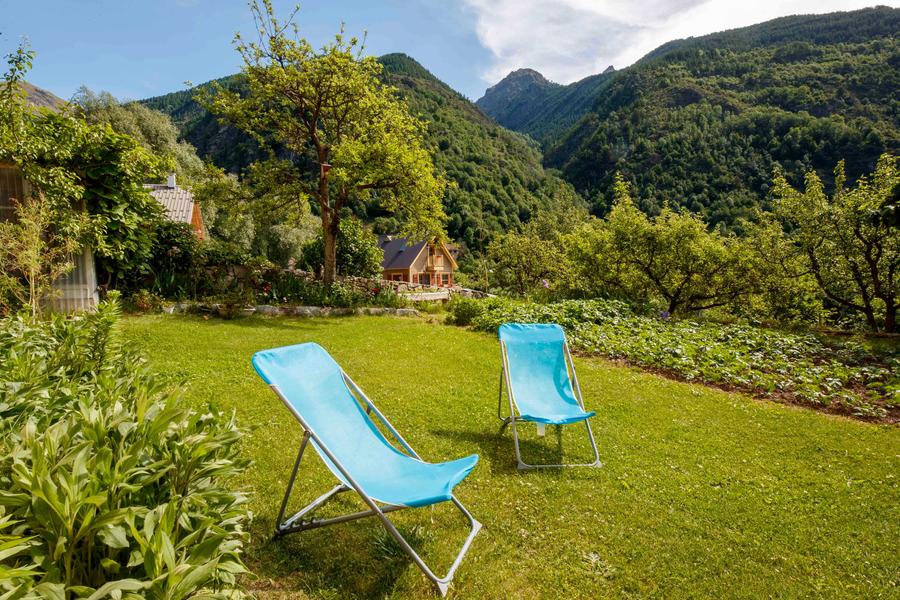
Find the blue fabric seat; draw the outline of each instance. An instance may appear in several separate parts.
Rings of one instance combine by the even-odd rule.
[[[289,408],[313,434],[312,444],[328,467],[341,482],[351,488],[351,483],[330,459],[315,440],[321,440],[337,461],[369,497],[385,504],[414,507],[450,500],[454,487],[468,475],[478,461],[478,455],[472,455],[444,463],[428,463],[401,452],[387,440],[351,392],[340,367],[322,347],[313,342],[261,351],[253,356],[252,363],[256,371],[265,382],[275,387]]]
[[[602,466],[589,421],[596,413],[585,410],[577,375],[570,357],[563,329],[558,324],[539,324],[505,323],[497,329],[501,347],[502,371],[497,417],[506,425],[511,425],[518,469],[549,468],[573,466],[598,467]],[[580,422],[584,424],[593,455],[593,461],[588,463],[529,464],[523,460],[516,423],[527,421],[536,422],[538,436],[544,435],[546,424],[565,425]],[[509,404],[508,417],[502,414],[503,385],[505,380]]]
[[[568,424],[588,419],[596,414],[592,411],[584,411],[576,398],[564,351],[565,336],[561,326],[554,324],[533,324],[507,323],[500,326],[498,334],[505,346],[510,386],[514,401],[520,413],[517,419],[547,424]]]

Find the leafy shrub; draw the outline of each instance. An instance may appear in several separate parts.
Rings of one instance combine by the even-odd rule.
[[[235,577],[245,571],[241,558],[248,515],[243,494],[230,490],[225,483],[248,464],[238,456],[237,444],[241,434],[234,421],[211,407],[201,413],[184,406],[175,391],[119,343],[115,326],[119,311],[114,302],[102,304],[97,314],[33,324],[17,317],[0,321],[0,512],[0,549],[9,543],[13,551],[0,550],[0,592],[16,589],[12,596],[70,597],[185,598],[201,592],[208,597],[240,596]]]
[[[251,255],[238,245],[234,243],[213,238],[208,241],[205,245],[206,263],[210,265],[241,265],[250,260]]]
[[[382,268],[383,252],[378,243],[378,239],[359,219],[345,215],[341,220],[337,240],[337,273],[346,276],[373,277],[381,276]],[[305,244],[301,251],[300,265],[307,270],[318,273],[324,266],[324,239],[320,232],[316,237]]]
[[[403,308],[409,306],[409,301],[405,299],[402,295],[397,294],[392,288],[388,287],[372,289],[373,294],[369,302],[370,305],[390,308]]]
[[[145,289],[142,289],[132,294],[129,299],[128,304],[133,311],[144,313],[151,313],[158,312],[162,309],[163,301],[162,297]]]
[[[196,293],[197,287],[202,279],[202,270],[206,263],[206,245],[198,238],[189,224],[166,221],[158,227],[152,253],[148,263],[153,291],[162,297],[182,299]]]
[[[33,594],[52,594],[53,590],[50,586],[32,588],[34,580],[40,573],[35,569],[36,565],[18,566],[14,564],[4,564],[3,558],[0,558],[0,598],[15,598],[20,597],[30,589]],[[11,520],[9,516],[2,513],[4,509],[0,508],[0,557],[10,559],[29,551],[31,538],[25,537],[19,534],[11,533],[12,527],[18,523]]]
[[[360,289],[338,281],[333,285],[330,291],[319,281],[284,270],[272,270],[265,273],[257,284],[257,299],[262,302],[276,304],[291,304],[348,308],[364,306],[377,306],[398,308],[407,306],[407,301],[388,287],[382,287],[374,281],[368,289]]]
[[[446,321],[450,324],[454,324],[460,326],[470,326],[474,320],[491,310],[497,310],[503,307],[508,307],[512,305],[511,301],[499,298],[483,299],[470,298],[459,296],[453,296],[447,306],[448,315]]]
[[[825,343],[813,334],[791,334],[744,325],[728,325],[671,320],[664,314],[657,318],[636,315],[626,304],[615,301],[568,301],[552,304],[483,303],[477,311],[470,308],[450,308],[454,319],[469,318],[474,329],[495,332],[500,324],[511,321],[560,323],[566,330],[570,344],[579,350],[612,358],[623,358],[635,363],[669,371],[687,379],[732,386],[765,395],[785,395],[805,404],[837,407],[861,416],[879,417],[900,405],[900,356],[890,353],[875,355],[856,342]]]
[[[255,296],[252,290],[239,283],[219,297],[219,307],[218,312],[221,317],[228,319],[232,319],[239,316],[249,307],[254,303]]]

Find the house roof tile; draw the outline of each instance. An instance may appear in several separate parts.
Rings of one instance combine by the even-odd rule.
[[[151,195],[164,207],[168,218],[172,221],[191,224],[192,220],[194,201],[191,191],[180,187],[170,187],[165,184],[145,184],[144,188],[149,190]]]

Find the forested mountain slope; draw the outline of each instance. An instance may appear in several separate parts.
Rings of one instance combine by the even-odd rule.
[[[476,102],[477,106],[503,126],[517,131],[528,132],[528,125],[556,90],[563,89],[562,85],[549,81],[539,73],[531,69],[519,69],[511,73],[495,85],[487,89],[483,97]]]
[[[406,55],[392,54],[379,58],[384,66],[383,79],[396,87],[415,113],[429,122],[426,141],[434,148],[436,167],[455,183],[445,197],[445,209],[449,216],[448,233],[452,238],[463,241],[472,248],[481,249],[494,234],[514,228],[541,206],[546,206],[556,191],[564,185],[558,177],[544,172],[540,150],[524,137],[497,125],[473,104],[439,80],[418,63]],[[263,156],[255,142],[233,127],[222,124],[194,101],[192,89],[141,101],[146,105],[169,114],[179,128],[184,138],[196,147],[201,157],[208,157],[218,165],[230,171],[238,172]],[[218,81],[227,86],[241,86],[240,76],[231,76]],[[392,227],[388,220],[381,227]]]
[[[144,105],[169,115],[177,127],[183,139],[193,145],[201,158],[208,159],[228,172],[240,173],[250,164],[265,157],[258,144],[249,136],[232,126],[221,122],[197,103],[194,99],[196,88],[191,88],[140,101]],[[242,79],[238,74],[215,80],[224,87],[231,89],[241,88]]]
[[[513,72],[486,91],[484,96],[476,101],[476,105],[503,126],[528,135],[542,143],[552,143],[558,139],[590,111],[597,98],[615,71],[611,68],[602,74],[593,75],[568,85],[561,85],[549,81],[536,71],[529,69],[521,69]]]
[[[713,222],[730,225],[765,201],[774,168],[781,167],[795,183],[812,167],[827,180],[837,160],[846,159],[850,178],[872,169],[879,154],[900,149],[900,9],[881,7],[850,12],[782,18],[746,28],[667,43],[627,69],[602,77],[585,99],[583,81],[553,90],[555,96],[568,89],[573,98],[572,105],[556,104],[540,120],[560,124],[577,116],[577,124],[563,133],[537,134],[531,119],[516,128],[541,140],[546,150],[545,165],[561,168],[564,175],[602,214],[615,171],[621,170],[636,187],[637,200],[647,212],[656,212],[666,201],[705,215]],[[488,102],[489,113],[510,124],[499,97]]]

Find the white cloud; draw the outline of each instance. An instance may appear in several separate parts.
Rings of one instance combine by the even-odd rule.
[[[520,68],[534,68],[553,81],[568,83],[602,71],[610,64],[622,69],[665,42],[750,25],[785,15],[821,13],[862,8],[876,4],[900,5],[900,3],[868,0],[536,0],[463,0],[476,17],[476,32],[481,43],[493,56],[492,64],[481,74],[485,82],[492,85],[513,70]]]

